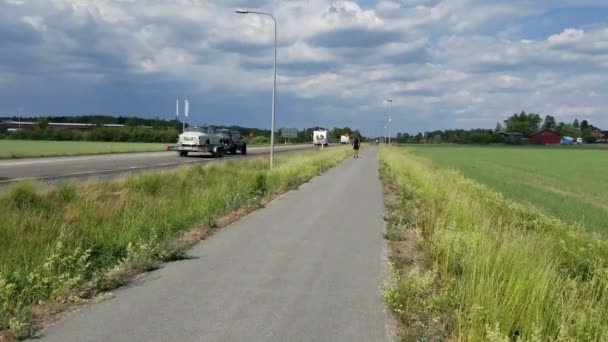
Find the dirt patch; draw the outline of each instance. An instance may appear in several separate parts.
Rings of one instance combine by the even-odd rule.
[[[399,259],[399,264],[401,272],[407,275],[415,269],[425,272],[429,270],[429,261],[425,254],[421,251],[420,246],[422,238],[417,230],[410,229],[405,232],[401,241],[393,242],[393,246],[392,250],[394,259]]]
[[[15,342],[17,341],[10,333],[6,332],[0,332],[0,342]]]
[[[385,290],[385,298],[388,307],[392,312],[396,323],[397,341],[413,341],[428,340],[435,341],[448,340],[446,320],[442,319],[441,309],[433,307],[431,303],[435,294],[441,289],[441,283],[432,269],[432,263],[423,250],[425,241],[421,232],[417,227],[417,217],[420,213],[414,195],[406,189],[398,188],[388,179],[382,177],[386,210],[385,218],[387,230],[385,236],[390,246],[390,260],[392,268],[392,283],[390,288]]]

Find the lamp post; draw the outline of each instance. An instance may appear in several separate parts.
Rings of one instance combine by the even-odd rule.
[[[384,114],[384,128],[383,132],[384,138],[384,144],[387,144],[388,140],[388,114]]]
[[[390,116],[390,115],[392,111],[392,105],[393,101],[392,99],[388,99],[384,101],[389,103],[388,126],[388,143],[390,147],[391,141],[391,125],[392,119]]]
[[[274,144],[275,122],[276,95],[277,61],[277,22],[275,18],[272,14],[264,12],[260,12],[244,10],[237,10],[236,13],[245,15],[246,14],[253,14],[269,16],[273,20],[274,24],[274,73],[273,80],[272,103],[271,130],[270,163],[270,169],[274,168],[273,167],[274,155]]]

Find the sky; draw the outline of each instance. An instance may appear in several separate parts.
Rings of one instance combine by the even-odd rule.
[[[392,131],[413,133],[438,129],[467,128],[494,128],[497,122],[520,110],[556,116],[558,122],[580,118],[608,130],[608,2],[604,0],[502,0],[365,0],[357,1],[281,0],[0,0],[0,115],[61,115],[104,114],[175,118],[175,99],[190,99],[190,124],[235,124],[265,128],[270,127],[274,30],[270,17],[235,14],[236,8],[272,12],[278,21],[277,127],[350,126],[368,135],[382,135],[385,114],[392,116]]]

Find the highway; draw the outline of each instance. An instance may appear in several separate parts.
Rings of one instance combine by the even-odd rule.
[[[130,341],[358,341],[366,342],[387,341],[392,334],[382,300],[381,287],[386,278],[386,244],[383,238],[384,227],[382,190],[378,175],[378,155],[376,147],[363,150],[360,159],[349,159],[303,186],[280,197],[266,206],[218,232],[192,249],[188,260],[167,264],[159,270],[149,273],[130,286],[116,291],[111,299],[85,307],[40,334],[36,340],[65,342]]]
[[[180,157],[174,152],[153,152],[151,153],[128,153],[84,156],[5,160],[0,160],[0,187],[19,181],[29,180],[52,181],[70,179],[86,179],[92,177],[108,177],[145,170],[175,167],[184,164],[207,163],[216,159],[203,155],[191,155],[187,157]],[[269,154],[269,147],[253,147],[248,149],[248,155],[244,156],[238,155],[234,156],[226,155],[223,159],[229,159],[259,156]],[[275,147],[275,153],[282,153],[292,151],[311,149],[311,145],[296,145],[292,146],[279,146]]]

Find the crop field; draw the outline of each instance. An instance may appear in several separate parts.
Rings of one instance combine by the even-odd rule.
[[[608,149],[603,148],[517,147],[483,147],[449,146],[434,146],[408,147],[413,154],[430,159],[438,166],[457,170],[467,177],[475,180],[518,201],[531,204],[569,223],[580,223],[590,230],[608,233]]]
[[[278,157],[274,169],[268,170],[266,157],[237,161],[223,161],[204,165],[185,166],[174,170],[154,171],[107,182],[79,183],[67,183],[47,191],[41,191],[35,184],[19,183],[0,196],[0,334],[7,330],[19,338],[31,336],[36,327],[32,323],[48,312],[58,310],[57,306],[89,300],[96,294],[125,284],[135,274],[157,268],[161,262],[184,258],[186,248],[209,235],[212,231],[263,205],[277,195],[297,187],[351,155],[350,149],[336,147],[321,153],[315,151],[294,153]]]
[[[0,140],[0,159],[39,157],[64,156],[98,154],[136,152],[147,152],[162,151],[166,149],[166,144],[154,143],[130,143],[108,142],[70,141],[42,141],[20,140]]]
[[[601,167],[606,168],[606,155],[599,151],[525,148],[435,147],[409,148],[383,148],[381,155],[381,173],[387,195],[387,237],[391,246],[392,281],[384,288],[385,300],[399,322],[399,333],[404,340],[498,341],[608,341],[608,238],[592,230],[601,230],[602,205],[606,204],[606,182],[602,182]],[[546,213],[550,211],[571,220],[583,219],[589,230]],[[589,210],[578,215],[577,210]]]

